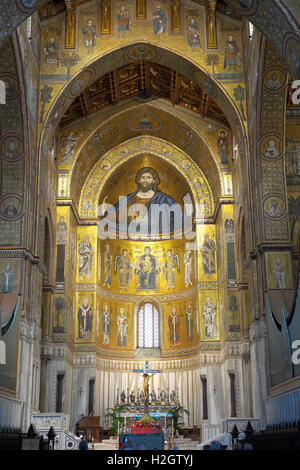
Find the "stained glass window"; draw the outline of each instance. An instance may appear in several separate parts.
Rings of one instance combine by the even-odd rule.
[[[138,313],[138,348],[159,348],[159,315],[158,311],[154,305],[150,303],[145,303],[141,308]]]

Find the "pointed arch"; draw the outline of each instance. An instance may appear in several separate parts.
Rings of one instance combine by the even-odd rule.
[[[148,41],[136,41],[136,42],[120,47],[114,49],[97,57],[82,68],[72,78],[60,91],[50,107],[45,120],[40,141],[40,146],[41,154],[46,155],[49,151],[51,139],[49,134],[53,133],[56,129],[58,123],[70,105],[78,96],[82,91],[79,85],[81,78],[84,83],[84,88],[86,88],[99,78],[105,74],[111,72],[113,64],[117,63],[119,67],[128,65],[135,61],[146,60],[152,61],[176,71],[202,88],[215,103],[221,108],[235,133],[241,148],[241,155],[247,155],[247,137],[243,120],[236,103],[221,84],[201,66],[195,62],[174,50],[166,47],[159,46]],[[144,51],[142,57],[137,56],[136,52],[139,48]]]
[[[90,172],[85,182],[81,193],[79,207],[79,215],[83,218],[97,218],[97,213],[100,195],[104,187],[105,183],[114,173],[119,166],[145,151],[155,157],[163,159],[176,168],[177,171],[185,177],[191,189],[195,204],[206,204],[205,213],[206,216],[212,216],[214,212],[214,200],[212,191],[206,178],[198,166],[185,153],[166,141],[150,136],[144,135],[141,137],[134,138],[115,148],[98,161]],[[103,168],[102,163],[105,159],[113,163],[109,169]],[[179,163],[184,160],[190,162],[188,170]]]

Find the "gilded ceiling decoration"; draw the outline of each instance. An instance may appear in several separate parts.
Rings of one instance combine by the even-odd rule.
[[[97,80],[80,93],[70,106],[60,121],[60,127],[62,127],[84,117],[91,115],[108,106],[117,104],[123,100],[139,95],[145,100],[149,100],[157,98],[163,98],[171,101],[174,106],[176,104],[199,113],[202,117],[207,117],[217,121],[229,127],[229,124],[223,112],[205,91],[197,84],[178,73],[164,66],[150,62],[144,61],[143,62],[133,63],[106,74]]]

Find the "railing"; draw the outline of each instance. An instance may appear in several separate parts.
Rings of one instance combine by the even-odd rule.
[[[39,436],[38,434],[31,436],[29,432],[27,433],[23,433],[20,428],[16,428],[4,426],[0,428],[0,451],[5,450],[22,450],[26,449],[31,450],[49,450],[49,444],[48,439],[43,439],[43,436]]]
[[[0,400],[0,426],[9,426],[12,428],[17,428],[22,427],[22,415],[23,409],[22,402],[11,398],[1,397]]]
[[[222,425],[212,425],[206,424],[201,426],[201,441],[207,441],[222,433]]]
[[[230,449],[231,447],[231,438],[230,434],[226,433],[221,433],[223,434],[218,434],[210,437],[210,438],[206,440],[202,440],[201,444],[198,445],[198,450],[205,450],[206,445],[207,446],[210,446],[212,441],[217,441],[221,444],[219,445],[222,446],[227,449]]]
[[[222,432],[226,433],[230,433],[235,425],[236,425],[240,433],[244,431],[249,421],[254,431],[259,431],[261,430],[260,423],[260,419],[258,418],[228,418],[222,421]]]
[[[279,395],[274,397],[268,398],[265,403],[266,403],[267,424],[270,425],[277,425],[285,423],[292,423],[296,420],[300,419],[300,390],[296,389]]]
[[[286,426],[282,425],[278,425],[270,426],[264,431],[258,433],[254,433],[249,440],[252,443],[254,450],[300,450],[300,420],[297,424],[296,422],[290,424],[286,423]]]
[[[21,430],[20,428],[1,427],[0,430],[0,450],[21,450],[22,448],[22,438],[26,436],[25,435]]]
[[[188,427],[182,428],[180,434],[185,438],[190,438],[191,440],[200,442],[201,440],[201,428],[196,426],[189,428]]]

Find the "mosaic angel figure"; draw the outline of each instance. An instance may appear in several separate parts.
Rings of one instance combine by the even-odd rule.
[[[167,289],[175,289],[175,273],[177,267],[177,272],[180,272],[180,263],[179,256],[177,253],[173,255],[172,250],[173,249],[169,249],[166,256],[165,260],[166,261],[162,264],[164,273],[166,284]]]
[[[92,269],[94,264],[94,249],[91,244],[88,236],[84,236],[86,237],[80,242],[78,247],[79,259],[79,276],[82,281],[84,277],[86,277],[90,278],[90,277],[92,273]]]
[[[115,263],[114,268],[115,274],[119,268],[119,283],[120,289],[125,289],[127,290],[129,286],[129,281],[131,277],[132,271],[132,266],[131,261],[128,255],[128,252],[125,248],[122,253],[122,255],[117,255],[115,258]]]

